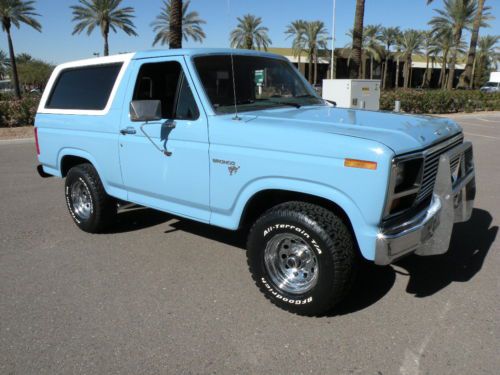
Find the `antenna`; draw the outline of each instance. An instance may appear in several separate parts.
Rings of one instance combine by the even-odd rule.
[[[235,115],[233,118],[233,120],[241,120],[241,119],[238,115],[237,101],[236,88],[235,82],[235,78],[234,61],[233,54],[231,51],[231,63],[232,75],[233,91],[234,107],[235,111]]]
[[[238,116],[237,99],[236,91],[235,76],[234,61],[233,54],[232,51],[230,55],[231,59],[232,80],[233,89],[233,93],[234,105],[235,115],[232,119],[238,121],[242,119]],[[231,11],[231,0],[227,0],[227,11],[228,23],[230,23]]]

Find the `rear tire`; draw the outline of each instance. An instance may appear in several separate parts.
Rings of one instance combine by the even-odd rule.
[[[85,163],[76,166],[70,169],[67,175],[65,183],[65,196],[68,209],[76,225],[85,232],[94,233],[98,233],[104,231],[109,225],[115,221],[117,210],[117,204],[115,199],[106,194],[102,183],[96,170],[91,164]]]
[[[320,206],[302,202],[287,202],[271,209],[258,219],[250,231],[247,247],[247,258],[250,271],[255,282],[264,295],[273,303],[283,309],[301,315],[315,316],[327,313],[348,293],[355,275],[357,257],[354,240],[346,224],[334,213]]]

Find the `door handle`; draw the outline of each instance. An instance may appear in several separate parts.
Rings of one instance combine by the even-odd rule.
[[[172,129],[176,128],[176,121],[174,120],[166,120],[163,124],[162,126],[168,129]]]
[[[121,129],[120,132],[123,135],[132,134],[130,135],[135,134],[136,134],[136,129],[133,127],[126,127],[128,128]]]

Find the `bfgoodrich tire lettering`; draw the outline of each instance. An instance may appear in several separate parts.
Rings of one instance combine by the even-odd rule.
[[[257,285],[267,298],[283,309],[302,315],[321,315],[332,309],[348,292],[354,276],[356,255],[352,236],[345,223],[331,211],[319,206],[302,202],[289,202],[274,207],[257,220],[250,231],[247,248],[247,258],[250,271]],[[284,268],[280,266],[269,266],[269,244],[276,240],[289,242],[281,242],[277,249],[279,255],[276,259],[283,261]],[[292,280],[288,285],[288,280]]]
[[[65,183],[65,196],[68,209],[74,221],[78,227],[84,231],[91,233],[96,233],[101,232],[113,222],[117,211],[116,200],[106,194],[104,188],[96,170],[92,165],[87,163],[78,165],[70,169],[67,175]]]

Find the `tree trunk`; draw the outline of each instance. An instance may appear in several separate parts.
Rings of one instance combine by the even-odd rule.
[[[373,66],[374,60],[372,55],[370,58],[370,80],[373,80]]]
[[[409,66],[409,88],[413,87],[412,86],[413,70],[412,66],[412,62],[410,59]]]
[[[170,49],[177,49],[182,48],[182,0],[171,0],[170,18],[169,33],[169,45]]]
[[[353,31],[353,39],[352,44],[353,48],[352,55],[352,61],[349,74],[350,78],[355,79],[360,77],[361,67],[362,42],[363,30],[364,16],[365,0],[356,0],[356,8],[354,24]]]
[[[312,83],[313,73],[313,56],[311,53],[309,57],[308,75],[308,82],[311,83]]]
[[[485,64],[485,62],[483,58],[479,58],[477,62],[476,63],[476,76],[475,83],[478,87],[482,82],[482,78],[484,70]]]
[[[473,74],[473,65],[475,61],[477,42],[478,44],[479,30],[481,25],[481,21],[484,7],[485,0],[478,0],[478,7],[472,30],[470,45],[466,66],[464,71],[461,76],[457,87],[462,88],[472,88]]]
[[[408,63],[409,59],[408,57],[405,58],[404,69],[404,84],[403,86],[405,89],[408,88],[409,76],[409,67]]]
[[[473,88],[475,87],[475,76],[476,62],[476,58],[475,56],[472,69],[472,73],[471,78],[470,87]]]
[[[361,67],[360,78],[364,79],[368,78],[366,76],[366,61],[363,50],[362,52],[361,55]]]
[[[109,23],[106,21],[104,21],[101,26],[101,33],[104,40],[104,56],[109,56]]]
[[[317,84],[318,82],[318,54],[317,50],[314,54],[314,84]]]
[[[18,74],[13,44],[10,32],[10,26],[9,24],[6,28],[4,24],[8,39],[8,43],[10,58],[11,68],[12,74],[11,81],[14,85],[15,94],[17,99],[21,99],[21,94]]]
[[[429,54],[426,54],[426,67],[423,78],[422,85],[423,88],[427,88],[429,85],[428,73],[429,71]]]
[[[443,89],[445,86],[446,77],[446,73],[448,54],[449,50],[444,50],[443,53],[442,66],[439,80],[438,85]]]
[[[449,73],[447,87],[448,90],[452,90],[454,86],[455,70],[455,68],[457,60],[458,48],[460,44],[462,35],[462,29],[458,28],[455,30],[454,41],[454,46],[452,50],[452,52]]]
[[[109,47],[108,34],[105,34],[104,37],[104,56],[109,56]]]
[[[383,74],[384,76],[382,84],[383,89],[386,89],[387,83],[388,67],[389,61],[389,57],[387,56],[385,61],[384,72]]]
[[[395,87],[396,89],[399,88],[399,84],[400,66],[400,58],[398,54],[396,61],[396,70]]]
[[[245,48],[249,50],[252,50],[253,48],[253,40],[251,36],[249,35],[248,34],[245,38]]]

